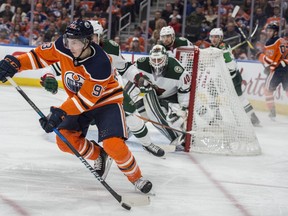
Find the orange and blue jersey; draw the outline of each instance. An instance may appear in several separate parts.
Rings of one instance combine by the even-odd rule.
[[[79,66],[75,66],[73,61],[74,61],[73,55],[70,50],[64,47],[63,38],[59,37],[55,42],[47,43],[37,47],[29,52],[17,57],[21,64],[20,71],[31,69],[37,69],[45,67],[59,61],[61,65],[62,77],[63,86],[68,95],[68,99],[59,107],[69,115],[77,115],[108,104],[118,103],[122,104],[123,100],[123,90],[121,86],[115,78],[111,65],[111,60],[107,54],[103,50],[100,46],[92,42],[90,46],[92,50],[92,55],[83,60],[79,60]]]
[[[284,39],[277,36],[272,38],[267,41],[264,47],[264,53],[260,54],[259,59],[259,61],[263,63],[265,67],[270,67],[271,72],[274,72],[277,67],[281,65],[284,67],[284,66],[288,64],[288,48],[287,41]]]

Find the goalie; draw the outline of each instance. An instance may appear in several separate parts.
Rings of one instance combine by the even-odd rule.
[[[159,123],[179,130],[185,130],[186,126],[187,110],[189,99],[191,80],[189,73],[182,67],[178,60],[172,57],[168,57],[166,50],[162,45],[155,45],[150,52],[148,57],[139,58],[135,63],[135,65],[138,69],[140,73],[136,77],[136,81],[141,91],[145,93],[142,99],[141,99],[136,102],[136,106],[141,115]],[[185,136],[166,127],[162,127],[157,124],[153,125],[172,142],[171,144],[176,145],[177,149],[183,150],[182,149],[181,145],[183,145]]]

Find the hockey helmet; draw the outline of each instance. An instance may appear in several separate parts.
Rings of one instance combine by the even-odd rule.
[[[98,21],[93,20],[89,20],[93,28],[94,35],[97,35],[98,39],[97,39],[98,41],[93,40],[98,44],[99,44],[101,36],[103,35],[103,28],[100,22]]]
[[[154,75],[154,77],[157,77],[162,75],[168,62],[168,55],[166,49],[161,45],[154,45],[149,54],[149,62],[152,68],[152,71]]]
[[[85,38],[89,40],[89,42],[92,38],[93,32],[93,28],[90,22],[79,19],[77,19],[77,20],[68,25],[65,31],[65,34],[67,38],[74,39],[83,39]]]
[[[210,32],[210,36],[220,36],[222,39],[224,35],[223,33],[223,30],[220,28],[213,28]]]
[[[175,32],[173,28],[174,27],[168,26],[164,26],[166,27],[162,27],[160,31],[160,40],[163,41],[164,37],[164,36],[171,35],[172,37],[172,45],[175,39]]]
[[[273,31],[275,32],[279,32],[279,27],[277,23],[271,23],[267,25],[266,30],[269,29],[275,30]]]

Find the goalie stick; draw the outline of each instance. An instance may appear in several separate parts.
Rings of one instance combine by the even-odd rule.
[[[191,134],[189,135],[196,133],[193,131],[185,131],[174,128],[171,127],[160,123],[147,118],[141,116],[136,114],[132,114],[135,116],[136,116],[141,119],[145,121],[151,122],[153,124],[159,125],[159,126],[170,129],[183,134]]]
[[[231,15],[231,16],[233,19],[233,21],[235,25],[245,40],[251,49],[255,49],[254,48],[252,44],[247,38],[245,34],[241,28],[242,27],[239,27],[235,21],[235,18],[240,8],[238,5],[236,5]]]
[[[68,140],[55,128],[53,130],[59,137],[70,149],[75,155],[95,177],[106,189],[121,205],[124,209],[130,210],[131,206],[142,205],[148,205],[150,202],[150,197],[148,196],[141,196],[143,195],[135,196],[126,196],[122,196],[112,189],[108,184],[92,167],[80,154]],[[43,113],[34,103],[20,87],[21,86],[17,85],[11,77],[6,77],[6,79],[10,82],[29,104],[38,114],[42,119],[42,117],[46,118],[46,117]]]

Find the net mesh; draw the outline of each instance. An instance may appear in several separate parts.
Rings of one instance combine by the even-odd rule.
[[[192,86],[192,92],[195,88],[195,96],[194,103],[190,101],[190,106],[194,106],[193,117],[193,122],[187,122],[187,127],[192,125],[193,134],[189,143],[191,151],[202,153],[230,155],[257,155],[261,153],[261,149],[252,125],[249,118],[243,108],[234,88],[230,74],[225,64],[222,51],[215,48],[200,49],[196,82],[196,86]],[[193,69],[194,49],[186,49],[177,49],[176,56],[188,72],[191,71],[194,75]]]

